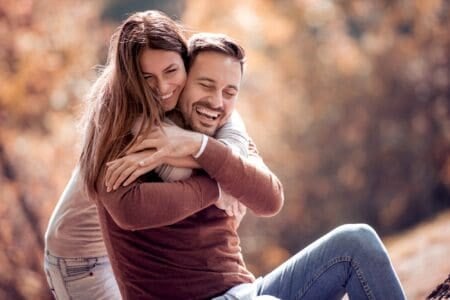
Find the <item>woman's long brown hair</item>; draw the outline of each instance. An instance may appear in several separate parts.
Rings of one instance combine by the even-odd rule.
[[[87,98],[86,109],[80,126],[83,132],[82,143],[82,149],[79,162],[81,175],[86,189],[90,197],[94,198],[98,193],[97,185],[103,177],[106,162],[113,160],[123,155],[138,135],[150,129],[152,125],[159,124],[163,116],[163,111],[159,101],[158,94],[152,91],[142,75],[139,62],[142,51],[147,48],[174,51],[179,53],[186,65],[187,61],[187,47],[180,25],[164,14],[158,11],[147,11],[133,14],[125,20],[112,36],[107,62],[102,72],[93,85]],[[143,117],[144,121],[137,135],[133,137],[129,132],[139,116]]]

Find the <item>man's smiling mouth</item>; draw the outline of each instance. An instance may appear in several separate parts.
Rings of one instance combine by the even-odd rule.
[[[215,120],[222,115],[218,112],[207,108],[203,106],[196,106],[196,111],[199,115],[207,118],[211,120]]]

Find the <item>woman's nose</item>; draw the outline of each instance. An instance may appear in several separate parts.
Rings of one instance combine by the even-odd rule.
[[[170,92],[170,86],[167,81],[163,80],[159,80],[161,81],[158,81],[158,90],[161,96],[163,96]]]

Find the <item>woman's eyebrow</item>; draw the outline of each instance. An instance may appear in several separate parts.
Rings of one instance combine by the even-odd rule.
[[[176,67],[178,66],[174,63],[171,64],[164,69],[164,71],[166,71],[174,67]]]
[[[177,64],[173,63],[163,69],[163,73],[165,71],[167,71],[172,68],[175,67],[177,67]],[[153,73],[144,71],[142,71],[142,74],[145,75],[153,75]]]

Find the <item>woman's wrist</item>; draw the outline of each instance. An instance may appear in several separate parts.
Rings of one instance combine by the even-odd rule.
[[[196,160],[199,156],[200,157],[204,150],[205,150],[208,139],[208,138],[205,134],[201,134],[202,139],[201,140],[201,144],[198,150],[193,156]]]

